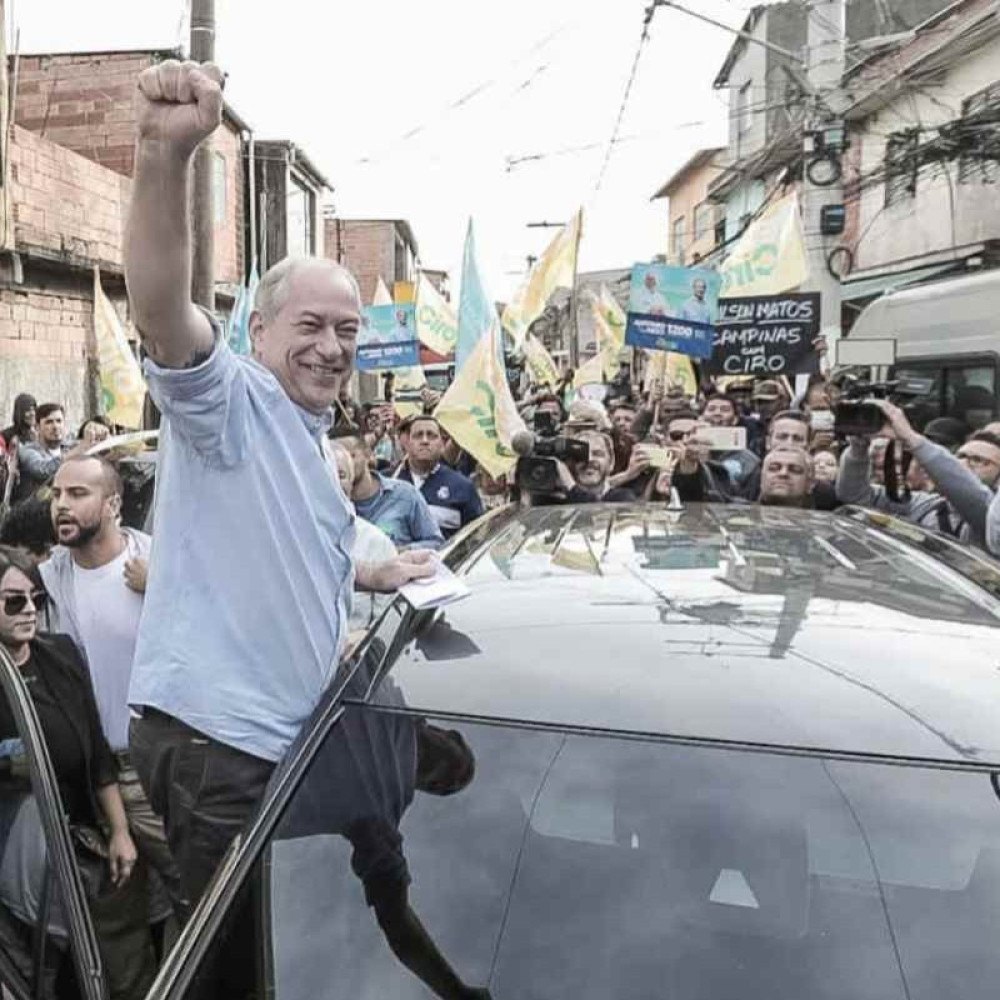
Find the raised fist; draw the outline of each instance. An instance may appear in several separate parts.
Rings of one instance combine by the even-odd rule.
[[[222,84],[224,76],[218,67],[210,63],[203,64],[167,60],[142,72],[138,78],[137,125],[140,140],[158,141],[174,146],[179,153],[189,156],[201,142],[212,134],[221,122],[223,103]]]

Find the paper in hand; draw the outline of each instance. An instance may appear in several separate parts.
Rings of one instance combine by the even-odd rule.
[[[413,581],[403,586],[399,592],[415,610],[423,610],[440,607],[462,600],[471,594],[470,588],[439,560],[435,558],[435,572],[432,577]]]

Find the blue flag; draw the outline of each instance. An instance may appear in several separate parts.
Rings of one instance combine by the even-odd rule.
[[[259,282],[258,266],[255,259],[246,285],[240,287],[227,326],[227,341],[232,351],[238,355],[249,355],[251,351],[249,320],[254,307],[254,302]]]
[[[455,371],[457,375],[476,347],[480,339],[494,331],[499,355],[502,359],[502,339],[499,328],[499,320],[494,303],[487,293],[477,262],[472,220],[470,218],[464,249],[458,320],[458,330],[455,353]]]

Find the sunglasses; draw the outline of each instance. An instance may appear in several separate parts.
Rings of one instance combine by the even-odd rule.
[[[35,610],[43,611],[48,601],[48,595],[43,591],[36,591],[29,594],[24,592],[2,596],[2,605],[5,616],[11,616],[21,613],[30,601]]]
[[[686,431],[670,431],[669,434],[669,439],[673,441],[682,441],[688,436],[690,432]]]

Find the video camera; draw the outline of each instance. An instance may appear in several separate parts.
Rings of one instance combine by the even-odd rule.
[[[871,437],[877,435],[887,423],[884,413],[869,400],[874,399],[888,400],[898,405],[909,415],[916,400],[930,395],[933,390],[934,380],[930,378],[906,377],[891,381],[875,382],[848,376],[841,385],[841,391],[844,397],[834,408],[834,433],[843,436]]]
[[[557,461],[568,463],[587,463],[590,457],[589,445],[585,442],[558,433],[558,428],[555,416],[551,412],[537,411],[533,419],[533,431],[519,432],[512,437],[512,448],[519,457],[515,470],[515,484],[521,491],[537,495],[552,495],[560,490]]]

